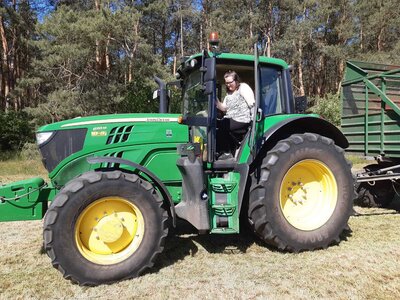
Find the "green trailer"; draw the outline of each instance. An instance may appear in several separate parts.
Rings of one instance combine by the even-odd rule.
[[[289,66],[284,60],[260,56],[218,52],[214,44],[211,52],[206,51],[184,58],[177,75],[182,91],[183,112],[180,116],[167,113],[167,85],[159,79],[160,114],[131,114],[83,117],[47,125],[38,130],[37,141],[50,180],[47,184],[40,178],[10,184],[0,188],[0,217],[3,221],[44,218],[44,246],[53,266],[61,272],[65,278],[83,285],[96,285],[136,277],[152,266],[158,254],[162,252],[170,226],[176,226],[178,218],[188,221],[201,234],[238,234],[244,224],[248,225],[261,240],[282,250],[294,252],[325,248],[340,241],[343,231],[347,230],[353,203],[353,181],[350,164],[345,159],[343,149],[349,146],[346,138],[335,126],[316,115],[299,114],[292,91]],[[224,72],[235,69],[255,92],[254,120],[243,140],[237,142],[237,150],[233,159],[218,160],[216,149],[217,118],[216,99],[223,99],[224,87]]]
[[[364,172],[357,174],[357,201],[364,205],[373,206],[386,206],[400,190],[400,66],[354,61],[348,61],[346,66],[345,75],[342,85],[341,99],[342,103],[342,114],[341,125],[342,131],[349,141],[349,147],[345,150],[349,153],[359,154],[375,158],[376,163],[364,167]]]

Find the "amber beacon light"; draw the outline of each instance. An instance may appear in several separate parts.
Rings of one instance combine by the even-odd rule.
[[[219,41],[219,36],[217,32],[211,32],[209,36],[209,42],[212,47],[218,47]]]

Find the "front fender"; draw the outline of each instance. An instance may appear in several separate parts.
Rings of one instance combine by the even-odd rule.
[[[136,163],[121,158],[115,157],[88,157],[86,161],[90,164],[94,164],[109,163],[121,165],[126,165],[134,168],[140,171],[145,174],[153,181],[155,186],[156,186],[163,197],[169,203],[170,211],[173,221],[173,226],[176,227],[176,214],[174,204],[171,196],[168,190],[162,181],[152,172],[146,168]]]

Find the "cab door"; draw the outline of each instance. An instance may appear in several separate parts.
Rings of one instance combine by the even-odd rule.
[[[203,78],[202,78],[204,93],[208,98],[208,109],[207,132],[207,162],[214,162],[216,154],[216,127],[217,109],[215,104],[217,96],[216,93],[216,60],[215,56],[208,56],[208,53],[204,51],[202,64]]]
[[[255,85],[254,86],[255,104],[253,108],[252,114],[253,118],[252,122],[250,135],[249,142],[250,154],[255,158],[257,151],[257,141],[259,140],[262,130],[258,127],[261,125],[260,121],[262,120],[262,116],[263,112],[260,106],[260,77],[259,60],[258,49],[256,43],[254,46],[254,81]]]

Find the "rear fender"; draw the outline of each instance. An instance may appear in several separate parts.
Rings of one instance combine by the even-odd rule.
[[[262,138],[258,141],[260,149],[256,158],[252,163],[252,166],[257,165],[265,155],[267,151],[271,150],[279,141],[289,137],[291,134],[314,133],[332,139],[336,145],[344,149],[348,147],[349,145],[348,141],[341,131],[336,126],[325,120],[320,118],[308,116],[301,116],[299,117],[287,119],[276,124],[267,130],[264,134]]]

